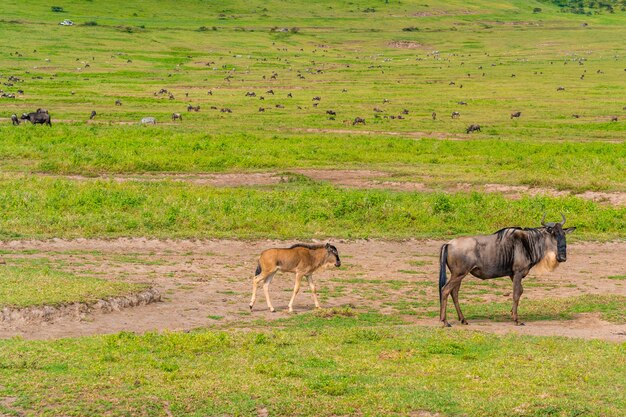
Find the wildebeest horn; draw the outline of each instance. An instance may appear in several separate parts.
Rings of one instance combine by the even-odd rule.
[[[545,212],[541,221],[542,226],[547,227],[553,227],[556,225],[554,224],[556,223],[552,222],[545,223],[546,214]],[[562,225],[564,223],[563,221]]]
[[[546,226],[546,224],[544,222],[546,217],[546,213],[545,212],[542,218],[541,223],[542,226]]]
[[[561,213],[562,218],[562,222],[560,222],[560,225],[563,226],[565,224],[566,220],[566,219],[563,213]]]

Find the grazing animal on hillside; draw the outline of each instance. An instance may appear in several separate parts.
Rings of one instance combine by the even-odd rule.
[[[173,121],[180,120],[182,122],[183,118],[182,120],[182,115],[179,113],[172,113],[172,117],[171,115]]]
[[[580,118],[580,115],[578,114],[572,114],[572,117],[575,118]]]
[[[120,101],[119,99],[115,101],[115,105],[118,106],[122,106],[122,104],[121,99]]]
[[[256,93],[254,92],[246,92],[245,96],[248,97],[256,97]]]
[[[565,91],[565,88],[561,86],[557,88],[557,91]]]
[[[223,108],[219,110],[221,111],[219,112],[226,113],[232,113],[232,110],[228,108]]]
[[[155,125],[156,123],[156,119],[153,117],[145,117],[141,119],[141,124],[146,125]]]
[[[402,112],[402,114],[407,115],[409,114],[409,110],[407,109],[403,109]]]
[[[340,267],[341,263],[338,252],[336,247],[328,243],[324,245],[295,244],[288,248],[270,249],[263,251],[259,258],[252,284],[252,297],[249,306],[251,311],[255,303],[258,285],[262,282],[267,304],[270,311],[275,312],[269,296],[269,286],[276,272],[291,272],[296,274],[293,293],[288,306],[289,312],[293,312],[293,304],[296,296],[299,291],[302,277],[308,281],[316,308],[321,308],[317,298],[316,289],[312,274],[321,268],[332,266]]]
[[[267,94],[271,94],[274,95],[274,91],[271,89],[266,91]]]
[[[200,111],[200,107],[199,105],[197,106],[188,105],[187,110],[188,112],[195,111],[193,112],[198,112]]]
[[[618,117],[616,116],[612,116],[611,119],[612,122],[616,122],[618,121]]]
[[[458,118],[460,117],[460,113],[456,111],[454,111],[453,113],[452,111],[451,118],[456,119],[454,118]]]
[[[20,123],[20,122],[16,114],[12,114],[14,115],[11,115],[11,120],[13,125],[19,125]]]
[[[517,112],[511,113],[510,117],[511,119],[516,118],[522,117],[521,116],[521,112],[519,111]]]
[[[481,131],[481,129],[480,125],[475,124],[471,124],[466,130],[466,134],[467,132],[468,134],[475,131]]]
[[[93,120],[97,114],[95,110],[92,110],[91,114],[90,112],[89,120]]]
[[[436,112],[432,112],[432,120],[436,120],[437,114],[436,116]]]
[[[37,112],[32,112],[27,114],[25,113],[21,116],[20,120],[27,120],[31,122],[33,124],[46,124],[51,127],[51,120],[50,115],[46,112],[47,113]]]
[[[327,110],[326,113],[327,114],[331,116],[336,116],[336,112],[332,110]]]
[[[292,93],[288,93],[287,96],[288,98],[292,98],[293,97]]]
[[[352,124],[353,126],[358,124],[362,124],[365,125],[366,123],[365,119],[364,118],[356,117],[353,122]]]
[[[451,293],[458,317],[462,324],[468,324],[460,309],[458,295],[462,280],[469,273],[481,280],[509,276],[513,283],[513,298],[512,319],[518,325],[523,325],[518,316],[518,303],[523,291],[522,280],[533,268],[551,271],[567,259],[565,235],[574,231],[576,227],[563,229],[566,219],[562,214],[562,222],[545,222],[545,213],[541,222],[542,227],[532,228],[508,227],[489,235],[455,238],[441,247],[440,256],[439,290],[440,296],[440,321],[445,328],[451,326],[446,317],[447,299]],[[451,277],[447,282],[446,266],[450,269]]]
[[[461,105],[467,105],[467,102],[463,101],[459,101],[458,104]]]
[[[314,96],[316,97],[313,97],[312,101],[320,101],[321,99],[322,98],[318,96]]]

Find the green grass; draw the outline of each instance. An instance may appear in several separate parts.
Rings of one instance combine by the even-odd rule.
[[[404,416],[420,410],[447,415],[502,416],[518,415],[531,416],[621,416],[626,405],[622,394],[625,387],[624,345],[595,341],[495,335],[404,326],[370,326],[366,320],[360,327],[315,325],[268,331],[220,332],[202,330],[189,333],[150,333],[140,336],[130,333],[46,342],[11,340],[0,341],[0,396],[17,397],[13,403],[0,405],[0,412],[39,415],[59,414],[80,416],[95,415],[201,415],[255,416],[264,407],[274,416],[329,416],[333,415]],[[327,323],[327,318],[310,319]],[[352,317],[338,318],[350,322]]]
[[[512,200],[496,194],[464,193],[449,194],[433,193],[428,194],[371,190],[342,189],[327,185],[291,183],[281,184],[271,188],[219,188],[166,181],[151,182],[79,181],[33,177],[0,181],[0,237],[13,238],[149,236],[158,237],[285,238],[335,237],[356,238],[375,237],[379,238],[444,237],[462,234],[491,233],[505,226],[522,225],[538,225],[541,215],[546,212],[553,216],[562,211],[568,216],[568,224],[578,227],[574,237],[608,239],[623,236],[626,229],[626,208],[607,206],[573,197],[553,198],[538,196]]]
[[[147,287],[146,285],[107,280],[78,275],[44,266],[3,265],[0,269],[0,307],[15,307],[19,308],[46,305],[60,305],[78,302],[90,303],[98,300],[137,292]]]

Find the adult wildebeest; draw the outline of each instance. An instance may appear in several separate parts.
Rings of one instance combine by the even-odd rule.
[[[119,99],[115,101],[115,106],[122,106],[122,104],[121,99],[120,101]]]
[[[332,116],[336,116],[336,112],[332,110],[328,110],[327,109],[326,114]]]
[[[18,118],[16,114],[12,114],[14,115],[11,115],[11,120],[13,125],[19,125],[20,123]]]
[[[21,116],[20,120],[27,120],[31,122],[33,124],[46,124],[51,127],[51,120],[50,115],[46,112],[47,113],[37,112],[32,112],[27,114],[25,113]]]
[[[452,111],[451,118],[456,119],[454,118],[458,118],[460,117],[460,113],[456,111],[454,111],[453,113]]]
[[[338,252],[336,247],[328,243],[324,245],[295,244],[288,248],[270,249],[263,251],[259,258],[253,282],[252,295],[251,301],[249,306],[251,311],[255,303],[258,285],[262,282],[266,300],[268,307],[271,312],[275,311],[269,296],[269,286],[276,271],[291,272],[296,274],[293,293],[288,306],[289,312],[293,312],[293,302],[299,290],[302,277],[307,278],[316,308],[321,308],[316,293],[316,289],[312,274],[321,268],[332,266],[340,267],[341,263]]]
[[[475,131],[481,131],[481,129],[480,125],[475,124],[471,124],[466,130],[466,134],[467,132],[468,134]]]
[[[562,222],[545,222],[545,214],[541,222],[542,227],[534,228],[511,227],[502,229],[490,235],[456,238],[443,245],[440,252],[439,290],[440,294],[440,320],[443,325],[449,327],[450,325],[446,318],[447,298],[451,294],[459,320],[464,324],[468,324],[459,307],[458,295],[462,280],[469,273],[481,280],[509,276],[513,283],[513,298],[512,319],[518,325],[524,325],[518,319],[518,303],[523,291],[522,280],[532,268],[536,268],[551,271],[555,269],[559,263],[566,261],[566,240],[565,235],[574,231],[575,227],[563,229],[565,218],[562,214]],[[447,283],[446,266],[450,269],[451,277]]]
[[[93,120],[97,114],[95,110],[93,110],[90,115],[89,120]]]
[[[151,125],[155,125],[156,123],[156,119],[153,117],[145,117],[141,119],[141,124],[146,125],[150,124]]]
[[[362,124],[365,125],[366,123],[365,119],[360,117],[356,117],[353,122],[352,124],[353,126],[358,124]]]
[[[432,116],[432,120],[436,120],[437,114],[436,116],[436,112],[433,112],[431,116]]]
[[[182,115],[179,113],[172,113],[172,117],[171,115],[173,121],[177,120],[177,119],[181,121],[182,122],[183,118],[182,120]]]
[[[517,118],[521,117],[521,113],[520,111],[516,111],[518,112],[511,113],[510,118],[513,119],[513,118]]]

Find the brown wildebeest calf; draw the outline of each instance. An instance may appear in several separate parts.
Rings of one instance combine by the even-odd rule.
[[[270,311],[275,312],[269,296],[269,285],[277,271],[296,273],[293,293],[288,306],[289,312],[293,312],[293,302],[300,288],[302,276],[306,278],[310,287],[316,308],[321,308],[317,298],[316,289],[312,274],[319,269],[334,265],[338,267],[342,265],[336,247],[328,243],[324,245],[295,244],[288,248],[269,249],[262,252],[259,258],[257,268],[253,279],[252,298],[249,306],[251,311],[255,303],[258,284],[262,282],[267,304]]]
[[[513,118],[517,118],[521,117],[521,113],[520,111],[516,111],[518,112],[511,113],[510,118],[513,119]]]
[[[468,134],[475,131],[481,131],[481,129],[480,125],[475,124],[471,124],[466,130],[466,134],[467,132]]]

